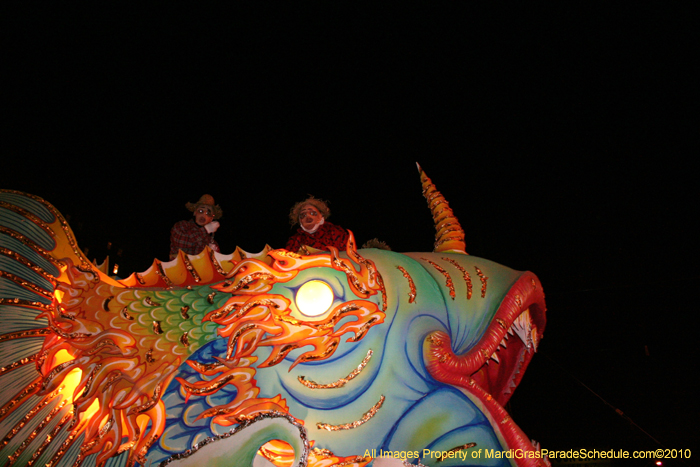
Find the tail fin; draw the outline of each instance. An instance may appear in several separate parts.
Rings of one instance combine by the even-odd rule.
[[[61,442],[48,444],[47,439],[63,436],[71,418],[71,404],[64,395],[70,390],[62,387],[54,391],[40,395],[43,377],[38,371],[47,355],[43,347],[46,337],[53,334],[46,316],[55,312],[57,306],[56,289],[59,282],[67,282],[66,265],[72,263],[86,273],[91,273],[94,281],[113,282],[109,277],[98,271],[78,248],[73,233],[65,220],[55,208],[41,198],[15,191],[0,190],[0,321],[2,325],[0,332],[0,437],[0,466],[37,464],[42,465],[50,461],[60,450]]]

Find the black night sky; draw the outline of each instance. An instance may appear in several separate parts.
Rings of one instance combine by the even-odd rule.
[[[170,226],[189,215],[183,204],[210,192],[225,211],[216,238],[226,254],[238,246],[249,252],[283,246],[291,231],[286,217],[290,207],[309,193],[331,201],[331,221],[353,230],[359,244],[377,236],[396,251],[431,251],[434,231],[414,163],[418,162],[450,203],[467,233],[467,252],[539,275],[547,294],[548,323],[540,354],[534,358],[509,407],[517,424],[547,449],[691,449],[695,458],[666,465],[695,465],[700,457],[697,362],[698,216],[697,172],[690,159],[698,156],[698,47],[698,28],[685,13],[646,4],[552,4],[547,6],[409,5],[361,9],[350,3],[235,10],[188,4],[151,6],[112,4],[91,10],[73,5],[35,6],[33,11],[5,11],[2,21],[3,121],[0,145],[0,188],[20,190],[44,197],[69,218],[79,243],[91,258],[120,263],[120,276],[147,269],[155,257],[167,261]]]

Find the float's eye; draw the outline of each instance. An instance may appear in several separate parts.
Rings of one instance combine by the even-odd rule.
[[[300,312],[306,316],[313,317],[318,316],[326,312],[332,304],[334,299],[334,295],[332,290],[328,284],[322,281],[316,280],[312,280],[302,285],[298,290],[296,294],[296,305]]]

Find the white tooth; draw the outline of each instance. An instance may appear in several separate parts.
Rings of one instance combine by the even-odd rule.
[[[495,352],[491,355],[491,357],[490,358],[494,360],[498,363],[500,363],[500,362]]]
[[[512,335],[515,333],[527,348],[529,353],[532,353],[533,349],[536,351],[538,345],[536,331],[536,327],[532,322],[529,309],[527,309],[518,315],[508,330],[508,334]]]
[[[505,339],[502,339],[499,345],[503,347],[503,348],[507,348],[506,342]]]
[[[526,330],[522,328],[518,328],[517,327],[516,332],[517,335],[526,346],[528,345],[528,339]]]

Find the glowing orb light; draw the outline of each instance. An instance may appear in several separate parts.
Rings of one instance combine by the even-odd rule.
[[[326,312],[333,303],[334,296],[332,290],[328,284],[322,281],[316,280],[312,280],[302,285],[297,292],[296,297],[296,304],[300,312],[305,315],[311,317],[318,316]]]

